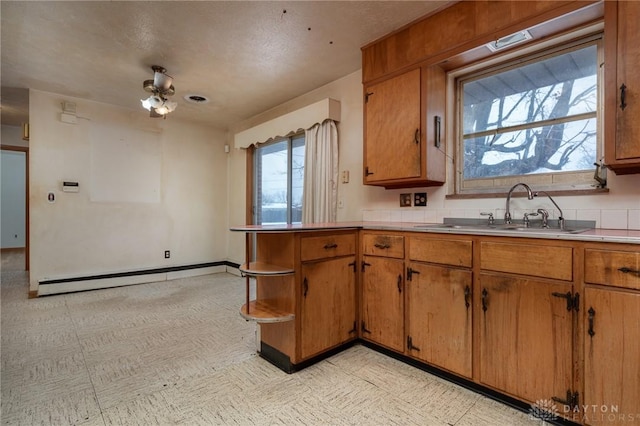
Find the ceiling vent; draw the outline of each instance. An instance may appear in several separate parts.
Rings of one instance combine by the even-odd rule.
[[[485,45],[492,51],[496,52],[504,49],[518,44],[526,41],[532,39],[532,35],[526,30],[524,30],[498,39]]]

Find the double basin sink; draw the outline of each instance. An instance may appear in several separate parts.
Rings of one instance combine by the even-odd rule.
[[[547,228],[541,227],[539,223],[531,224],[527,226],[523,223],[510,223],[512,224],[501,223],[489,224],[484,221],[484,223],[460,223],[465,220],[460,218],[457,224],[454,219],[445,219],[445,223],[439,224],[426,224],[416,225],[415,228],[428,230],[429,229],[447,229],[452,231],[456,230],[473,231],[492,233],[497,232],[513,233],[515,232],[551,234],[578,234],[594,228],[588,224],[580,224],[580,226],[566,226],[561,230],[558,226],[551,225]]]

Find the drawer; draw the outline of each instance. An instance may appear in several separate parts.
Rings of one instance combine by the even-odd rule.
[[[569,281],[573,280],[573,249],[570,247],[527,244],[520,244],[481,242],[480,257],[481,268],[487,270],[511,273]]]
[[[394,258],[404,258],[404,236],[400,235],[372,234],[366,233],[363,236],[363,255],[370,255]]]
[[[640,289],[640,246],[638,251],[616,251],[589,249],[585,249],[585,282],[633,289]]]
[[[416,236],[411,236],[409,243],[409,256],[412,261],[418,261],[457,266],[472,267],[472,240],[438,239]]]
[[[305,261],[351,255],[356,253],[356,233],[350,233],[348,234],[327,235],[308,237],[303,237],[301,243],[301,261]]]

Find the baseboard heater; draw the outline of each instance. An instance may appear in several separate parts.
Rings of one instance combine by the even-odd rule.
[[[53,279],[47,279],[39,281],[38,296],[98,289],[153,282],[226,271],[229,268],[239,269],[239,264],[227,261],[218,261],[186,265],[130,271]]]

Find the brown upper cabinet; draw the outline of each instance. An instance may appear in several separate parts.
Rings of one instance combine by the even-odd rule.
[[[639,115],[635,103],[640,102],[640,74],[634,72],[640,64],[640,2],[618,1],[460,1],[429,15],[362,48],[362,71],[364,95],[364,184],[395,188],[442,185],[446,175],[445,134],[446,72],[486,59],[493,54],[485,44],[526,29],[533,35],[533,43],[604,21],[605,30],[605,163],[618,174],[640,173],[640,125],[632,120]]]
[[[640,65],[640,3],[631,1],[606,1],[605,6],[605,103],[605,163],[617,174],[640,173],[640,123],[638,119],[640,112],[640,75],[637,70]]]
[[[431,186],[444,184],[445,179],[444,147],[442,145],[442,129],[445,104],[445,74],[441,68],[435,66],[426,68],[417,68],[394,77],[365,87],[365,104],[364,184],[391,187]]]

